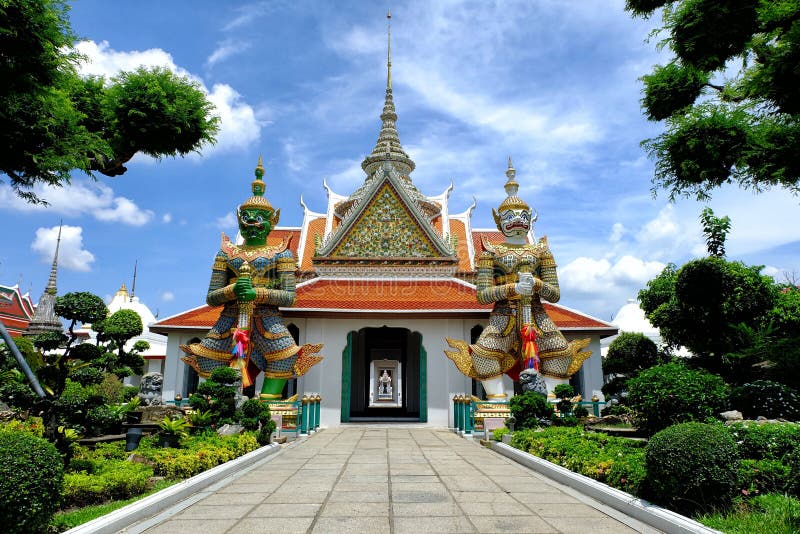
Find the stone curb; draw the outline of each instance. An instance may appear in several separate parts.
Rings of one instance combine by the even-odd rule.
[[[273,455],[281,450],[280,445],[273,443],[217,466],[112,512],[64,532],[63,534],[113,534],[127,527],[157,514],[220,480]]]
[[[668,534],[722,534],[691,519],[614,488],[608,486],[583,475],[575,473],[565,468],[502,443],[492,442],[491,449],[558,482],[581,492],[581,493]]]

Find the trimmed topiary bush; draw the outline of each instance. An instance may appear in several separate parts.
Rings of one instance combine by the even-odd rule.
[[[783,384],[766,380],[758,380],[733,389],[730,399],[733,408],[740,411],[745,418],[752,419],[762,416],[771,419],[781,418],[793,421],[800,421],[800,395],[793,389]]]
[[[717,507],[728,507],[737,489],[738,481],[739,453],[731,435],[720,425],[691,422],[674,425],[659,432],[650,439],[645,452],[646,479],[645,484],[645,497],[685,515],[690,515],[700,511],[709,511]]]
[[[511,414],[516,420],[516,429],[536,428],[542,426],[549,426],[551,417],[553,416],[554,411],[553,407],[549,404],[544,396],[534,392],[526,392],[521,395],[516,395],[512,397],[509,403]]]
[[[701,370],[691,370],[679,363],[670,363],[644,370],[639,375],[628,382],[629,392],[626,403],[635,413],[634,421],[638,428],[647,434],[651,435],[673,424],[694,421],[704,422],[715,418],[725,408],[730,392],[729,388],[720,377]]]
[[[40,532],[45,529],[60,503],[64,475],[62,458],[52,444],[27,432],[11,431],[0,431],[0,523],[5,534]]]

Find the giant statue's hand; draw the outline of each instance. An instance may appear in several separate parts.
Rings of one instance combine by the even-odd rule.
[[[532,273],[522,272],[524,273],[519,273],[519,281],[515,285],[515,290],[518,295],[528,296],[532,294],[534,282]]]
[[[250,301],[255,300],[256,296],[256,291],[252,286],[251,279],[244,277],[239,277],[234,286],[234,291],[239,301]]]

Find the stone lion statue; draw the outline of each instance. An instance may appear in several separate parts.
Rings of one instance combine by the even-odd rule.
[[[155,372],[150,372],[142,376],[140,387],[140,391],[138,395],[142,406],[155,406],[164,404],[162,397],[163,377],[161,373]]]
[[[540,394],[546,397],[547,395],[547,387],[542,375],[533,369],[525,369],[519,373],[519,381],[524,392],[532,391]]]

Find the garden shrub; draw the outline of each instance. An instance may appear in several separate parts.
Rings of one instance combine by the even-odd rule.
[[[646,448],[645,458],[646,472],[646,497],[673,510],[687,515],[729,505],[737,487],[739,456],[736,445],[731,436],[721,425],[691,422],[674,425],[659,432],[651,438]]]
[[[629,390],[627,404],[635,413],[635,422],[638,428],[647,434],[651,435],[673,424],[692,421],[704,422],[714,418],[725,408],[729,393],[729,388],[720,377],[701,370],[691,370],[678,363],[670,363],[644,370],[637,376],[628,382]]]
[[[509,403],[511,414],[516,420],[516,428],[521,429],[536,428],[540,426],[548,426],[551,418],[554,412],[553,408],[543,395],[533,392],[526,392],[522,394],[513,396]]]
[[[240,424],[247,430],[258,430],[260,426],[267,423],[271,418],[270,410],[267,404],[263,403],[258,399],[249,399],[242,404],[241,409],[241,415],[239,419]]]
[[[574,389],[570,384],[558,384],[554,389],[553,394],[559,399],[568,399],[572,398],[575,394]]]
[[[148,488],[148,482],[153,473],[153,469],[147,465],[122,461],[107,461],[102,464],[102,470],[92,473],[82,471],[76,472],[68,472],[64,478],[63,498],[65,506],[82,506],[101,503],[111,500],[120,500],[143,494]]]
[[[739,487],[744,495],[752,495],[768,493],[786,493],[794,482],[791,478],[791,467],[779,460],[769,459],[754,460],[750,459],[744,459],[740,461],[738,471]]]
[[[800,497],[800,448],[797,448],[786,455],[783,459],[783,463],[789,467],[790,471],[789,477],[790,481],[789,487],[787,489],[788,492],[795,496]]]
[[[633,413],[631,408],[625,404],[617,403],[607,404],[601,411],[601,416],[607,416],[611,415],[618,416],[624,416],[629,415]]]
[[[14,379],[10,379],[0,383],[0,401],[4,402],[10,407],[17,410],[29,410],[36,404],[38,397],[27,383],[20,382]]]
[[[577,418],[581,418],[586,417],[590,414],[588,410],[585,406],[581,405],[577,405],[579,406],[575,407],[572,413]]]
[[[101,370],[95,367],[82,367],[70,373],[70,379],[84,386],[99,385],[104,381],[104,375]]]
[[[731,394],[730,401],[733,408],[740,411],[745,418],[752,419],[762,416],[771,419],[781,418],[793,421],[800,420],[800,395],[793,389],[783,384],[766,380],[758,380],[753,382],[734,388]]]
[[[122,391],[122,399],[125,403],[129,401],[138,395],[140,388],[137,386],[130,386],[124,385]]]
[[[603,433],[587,432],[575,427],[554,427],[543,430],[526,430],[515,432],[511,440],[512,446],[576,472],[633,494],[638,494],[640,485],[645,477],[644,446],[643,442],[613,437]]]
[[[765,459],[779,460],[789,453],[800,448],[800,425],[789,423],[772,423],[740,422],[725,427],[737,444],[739,453],[742,458],[758,460]]]
[[[59,506],[64,475],[62,459],[55,447],[47,441],[24,431],[0,431],[0,524],[6,534],[40,532],[44,529]]]

